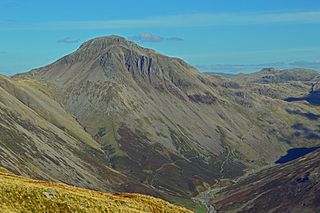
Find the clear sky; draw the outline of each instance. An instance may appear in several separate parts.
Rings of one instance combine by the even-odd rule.
[[[163,0],[159,1],[145,0],[92,0],[88,1],[78,0],[0,0],[0,74],[10,74],[26,71],[49,63],[73,51],[83,42],[94,37],[113,34],[120,35],[134,40],[143,46],[153,48],[161,53],[182,58],[188,62],[205,70],[216,69],[217,65],[221,67],[264,64],[266,66],[270,64],[296,64],[300,66],[320,63],[320,0]]]

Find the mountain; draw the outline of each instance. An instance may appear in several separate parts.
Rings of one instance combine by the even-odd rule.
[[[135,212],[139,213],[146,212],[163,212],[186,213],[191,211],[168,203],[159,199],[144,195],[136,194],[120,193],[110,194],[78,188],[63,184],[59,184],[43,181],[29,179],[1,171],[0,174],[1,181],[0,186],[0,194],[1,212],[88,212],[92,213],[97,212]]]
[[[304,102],[287,102],[285,98],[309,94],[311,84],[300,80],[293,82],[243,84],[241,80],[203,74],[180,59],[164,56],[151,49],[144,48],[119,36],[108,36],[93,39],[84,43],[74,52],[49,65],[10,78],[1,76],[0,123],[1,165],[16,174],[53,181],[61,182],[106,192],[122,191],[143,193],[159,197],[175,203],[190,203],[192,198],[221,179],[240,177],[248,171],[272,163],[290,148],[319,145],[318,120],[316,115],[320,115],[320,109]]]
[[[269,168],[248,176],[239,180],[235,183],[229,186],[218,189],[210,195],[211,197],[211,204],[220,212],[320,212],[320,207],[319,203],[320,199],[320,157],[320,152],[317,151],[291,163]]]

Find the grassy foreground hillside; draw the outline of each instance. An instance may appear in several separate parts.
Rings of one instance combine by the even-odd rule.
[[[29,179],[0,171],[0,206],[1,212],[86,212],[92,213],[97,212],[172,212],[178,213],[181,212],[190,212],[190,211],[153,197],[144,195],[123,193],[109,194],[70,186],[63,184],[59,184],[43,181]]]

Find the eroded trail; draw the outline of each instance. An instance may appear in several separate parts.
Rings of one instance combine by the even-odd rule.
[[[208,190],[204,192],[204,197],[202,203],[202,204],[206,206],[207,210],[208,213],[214,213],[216,212],[214,206],[210,204],[210,200],[209,196],[211,189],[211,188],[210,186]]]
[[[206,208],[208,213],[215,213],[217,212],[214,207],[210,202],[210,193],[212,190],[210,186],[207,190],[202,193],[203,194],[203,198],[199,197],[193,198],[194,200],[198,200],[197,201],[202,203]]]

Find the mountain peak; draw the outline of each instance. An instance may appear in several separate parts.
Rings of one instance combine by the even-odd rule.
[[[115,44],[116,43],[122,43],[128,41],[125,38],[117,35],[112,35],[108,36],[103,36],[94,38],[87,41],[83,44],[80,46],[95,45],[101,43]]]
[[[115,35],[110,35],[112,36],[107,36],[99,37],[92,39],[82,44],[79,49],[81,50],[94,49],[104,49],[111,46],[116,45],[120,45],[129,47],[132,46],[137,46],[136,44],[128,40],[123,37]]]
[[[105,51],[113,48],[128,49],[131,51],[139,52],[138,53],[143,55],[152,53],[156,53],[154,50],[146,48],[140,46],[134,42],[127,39],[123,37],[115,35],[110,35],[112,36],[105,36],[99,37],[89,40],[82,44],[79,48],[75,53],[77,55],[86,56],[80,58],[89,58],[93,56],[91,55],[103,55],[107,52]]]
[[[60,86],[72,85],[86,81],[101,81],[113,79],[114,82],[116,78],[121,79],[122,83],[124,78],[128,81],[134,80],[141,84],[143,82],[149,86],[151,85],[156,88],[166,88],[169,84],[174,88],[182,84],[186,87],[192,84],[188,81],[197,81],[196,75],[197,71],[191,66],[180,59],[170,57],[162,55],[151,49],[145,48],[120,36],[113,35],[111,36],[97,37],[82,44],[77,51],[66,56],[47,66],[32,71],[33,74],[40,76],[45,79],[53,80],[57,81]]]

